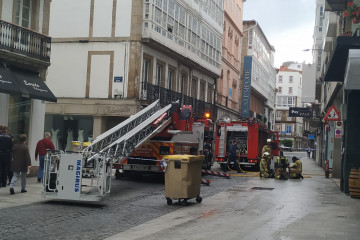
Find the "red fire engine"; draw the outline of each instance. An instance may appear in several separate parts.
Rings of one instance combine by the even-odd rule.
[[[214,124],[206,112],[205,117],[194,120],[192,106],[188,105],[184,105],[181,109],[175,104],[172,108],[168,126],[137,148],[134,151],[130,156],[124,159],[119,163],[114,163],[113,165],[115,169],[121,169],[123,173],[141,174],[153,172],[154,173],[163,173],[161,163],[164,155],[180,154],[201,155],[205,155],[205,159],[202,167],[209,170],[214,162],[213,152],[214,132]],[[153,130],[157,127],[157,123],[162,121],[161,117],[166,118],[166,113],[157,120],[152,123]]]
[[[247,121],[243,121],[221,122],[217,124],[217,131],[215,151],[216,160],[220,165],[223,172],[233,168],[228,163],[228,153],[231,143],[236,139],[239,151],[240,165],[241,169],[246,170],[258,170],[261,156],[262,147],[266,144],[266,140],[270,138],[273,142],[271,143],[273,156],[277,156],[279,152],[279,141],[278,132],[273,132],[269,131],[264,123],[258,122],[254,118]]]

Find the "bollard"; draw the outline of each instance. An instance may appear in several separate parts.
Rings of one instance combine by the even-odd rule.
[[[329,160],[325,160],[325,177],[328,178],[329,178]]]

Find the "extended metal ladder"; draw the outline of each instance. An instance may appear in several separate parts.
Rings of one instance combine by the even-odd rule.
[[[141,123],[147,119],[160,109],[159,99],[145,108],[134,115],[133,115],[127,119],[116,126],[98,136],[90,145],[83,150],[84,153],[89,152],[99,152],[111,144],[134,128]]]
[[[107,153],[107,156],[112,156],[114,162],[121,160],[129,155],[139,146],[147,140],[158,133],[171,123],[170,111],[172,104],[170,104],[163,108],[160,108],[159,99],[157,101],[113,128],[102,134],[90,145],[84,149],[83,154],[87,161],[102,154]],[[166,117],[163,118],[156,127],[151,124],[165,114],[166,112]]]
[[[123,122],[106,132],[102,134],[89,146],[81,153],[74,153],[48,154],[45,160],[43,187],[42,196],[47,199],[82,201],[90,201],[95,202],[103,200],[110,192],[111,186],[112,164],[117,161],[129,156],[135,149],[147,140],[161,131],[172,122],[170,112],[172,103],[162,109],[161,107],[158,100]],[[90,168],[89,173],[90,177],[85,177],[82,173],[88,167]]]

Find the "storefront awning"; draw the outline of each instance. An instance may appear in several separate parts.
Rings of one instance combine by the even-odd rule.
[[[57,102],[57,99],[47,86],[43,80],[39,77],[38,73],[16,68],[11,68],[10,70],[12,74],[12,75],[16,80],[21,89],[22,93],[29,96],[31,98],[48,101],[53,102]]]
[[[19,85],[10,72],[1,64],[0,65],[0,92],[10,94],[17,94],[21,95],[22,93],[21,89]]]
[[[329,62],[325,75],[324,81],[329,82],[333,81],[336,82],[343,82],[344,80],[345,70],[348,58],[349,53],[349,49],[360,49],[360,37],[348,36],[341,36],[337,37],[336,43]]]

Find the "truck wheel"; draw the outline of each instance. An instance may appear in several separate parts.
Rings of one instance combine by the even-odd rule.
[[[199,196],[196,197],[196,202],[199,203],[203,202],[202,201],[202,198]]]
[[[172,205],[172,199],[171,198],[167,198],[167,203],[168,205]]]

